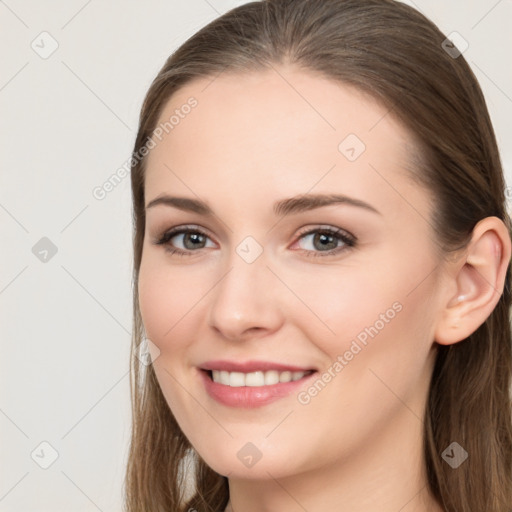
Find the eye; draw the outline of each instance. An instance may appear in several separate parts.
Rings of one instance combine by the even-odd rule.
[[[176,254],[182,256],[190,256],[197,249],[201,249],[205,248],[205,243],[209,236],[201,230],[187,226],[181,226],[169,230],[165,232],[156,240],[153,243],[157,245],[164,245],[166,250],[172,254]],[[176,242],[183,244],[184,249],[173,247]],[[177,241],[170,243],[174,239]]]
[[[339,228],[325,227],[320,228],[310,229],[301,232],[299,240],[306,240],[305,244],[306,248],[302,247],[306,252],[306,256],[321,257],[334,255],[351,248],[355,247],[357,239],[351,234]]]
[[[301,249],[306,252],[306,256],[320,257],[334,255],[351,248],[355,247],[357,239],[351,234],[339,228],[325,227],[320,228],[310,229],[301,231],[299,241],[303,240],[307,241],[305,245],[313,248],[303,247]],[[181,256],[189,256],[198,249],[206,248],[206,243],[209,237],[206,233],[196,227],[184,226],[173,228],[165,232],[158,238],[153,243],[157,245],[164,245],[167,252]],[[174,247],[177,242],[183,244],[183,249]]]

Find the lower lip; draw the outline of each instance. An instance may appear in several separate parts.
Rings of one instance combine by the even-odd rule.
[[[211,398],[224,405],[232,407],[247,408],[254,408],[264,406],[298,391],[309,380],[316,376],[317,372],[314,372],[296,381],[292,381],[284,383],[278,383],[273,385],[252,387],[248,386],[233,387],[214,382],[210,377],[208,372],[204,370],[199,370],[207,392]]]

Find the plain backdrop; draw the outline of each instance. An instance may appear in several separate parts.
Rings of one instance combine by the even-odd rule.
[[[0,0],[1,45],[0,98],[1,117],[0,250],[0,512],[121,511],[122,489],[130,429],[129,383],[129,350],[132,314],[131,193],[129,175],[101,200],[94,197],[93,190],[104,183],[130,157],[143,95],[168,55],[199,28],[241,2],[226,0],[124,0]],[[470,44],[464,54],[482,85],[499,141],[509,184],[512,170],[512,0],[413,0],[407,1],[433,20],[447,34],[457,32]]]

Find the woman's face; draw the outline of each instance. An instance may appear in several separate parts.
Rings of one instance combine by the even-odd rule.
[[[191,82],[173,96],[160,117],[162,124],[148,157],[145,184],[146,226],[139,280],[140,308],[160,387],[180,427],[202,458],[218,473],[241,478],[283,477],[348,461],[356,454],[382,454],[394,448],[389,440],[419,433],[435,352],[433,337],[439,313],[442,267],[436,255],[432,228],[430,194],[407,177],[414,148],[406,131],[392,119],[387,110],[351,88],[302,71],[282,67],[272,71],[220,76]],[[155,243],[175,227],[177,232],[160,244]],[[184,200],[154,202],[167,196]],[[334,196],[348,198],[330,203]]]

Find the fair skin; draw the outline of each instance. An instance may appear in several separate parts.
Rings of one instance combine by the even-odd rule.
[[[195,80],[172,96],[160,118],[163,123],[193,95],[199,103],[148,155],[145,185],[145,205],[164,194],[204,200],[214,212],[211,217],[161,204],[148,208],[139,284],[140,309],[146,333],[159,352],[153,350],[153,367],[164,395],[184,434],[208,465],[229,479],[230,503],[227,510],[238,512],[327,512],[442,512],[427,491],[422,446],[424,411],[437,343],[452,344],[464,339],[486,320],[500,297],[510,253],[510,240],[503,222],[493,216],[483,220],[475,228],[469,247],[444,263],[436,251],[430,218],[433,204],[429,193],[409,179],[408,151],[415,151],[408,133],[381,106],[355,90],[303,71],[283,66],[274,70]],[[297,392],[253,409],[220,404],[207,393],[198,368],[206,361],[215,359],[271,361],[317,369],[317,379],[350,349],[352,341],[370,325],[379,330],[345,366],[306,404],[299,402]],[[297,195],[334,193],[364,201],[379,213],[343,202],[279,217],[272,210],[274,202]],[[358,238],[353,248],[335,236],[327,248],[306,230],[339,228]],[[355,134],[367,148],[352,162],[337,148],[348,134]],[[165,246],[153,243],[170,228],[184,226],[207,233],[198,240],[178,233]],[[238,245],[250,235],[263,251],[251,264],[237,253]],[[262,458],[249,468],[236,455],[249,441],[257,447]],[[189,253],[182,257],[165,250],[171,247]],[[394,318],[376,323],[390,309]],[[338,253],[322,257],[322,252],[337,248]],[[316,378],[300,389],[307,392]]]

